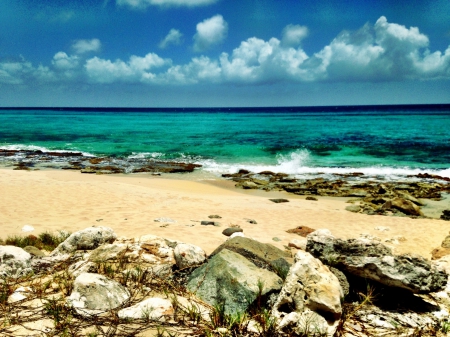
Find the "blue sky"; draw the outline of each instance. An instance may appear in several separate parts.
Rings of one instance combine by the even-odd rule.
[[[210,106],[291,106],[314,105],[450,103],[450,0],[373,1],[355,0],[324,1],[206,0],[1,0],[0,5],[0,106],[133,106],[137,107]]]

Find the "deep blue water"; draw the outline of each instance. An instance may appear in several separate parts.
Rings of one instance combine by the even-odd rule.
[[[437,107],[416,106],[388,107],[284,108],[220,109],[174,109],[160,110],[94,109],[48,110],[6,109],[0,110],[0,149],[35,149],[65,151],[80,151],[94,155],[103,155],[123,157],[144,157],[195,162],[204,165],[203,170],[221,173],[235,171],[241,167],[254,171],[269,170],[297,174],[322,172],[329,173],[343,173],[357,171],[375,175],[404,175],[428,172],[450,177],[450,105]]]

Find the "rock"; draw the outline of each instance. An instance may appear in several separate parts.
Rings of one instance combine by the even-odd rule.
[[[350,290],[350,285],[347,278],[343,272],[338,269],[334,267],[331,267],[329,266],[330,271],[335,275],[339,282],[339,283],[341,286],[344,296],[345,297],[349,294]]]
[[[257,224],[257,221],[253,219],[245,219],[248,223],[253,224]]]
[[[30,225],[26,225],[22,227],[22,232],[31,232],[35,230],[33,226]]]
[[[166,217],[162,217],[154,219],[154,222],[169,223],[175,223],[176,221],[170,218]]]
[[[252,181],[245,181],[240,184],[237,184],[244,189],[258,189],[259,187],[259,185]]]
[[[241,237],[235,237],[226,241],[212,252],[210,256],[214,256],[224,249],[227,249],[237,253],[244,257],[256,265],[256,266],[280,273],[287,273],[293,260],[290,254],[270,244],[265,244],[249,238]]]
[[[223,249],[212,257],[208,262],[194,271],[190,276],[188,281],[187,288],[203,300],[213,306],[219,306],[223,305],[225,313],[229,314],[243,312],[248,308],[259,295],[258,283],[261,287],[261,295],[265,295],[281,289],[282,281],[276,274],[267,270],[259,268],[242,256],[227,249]]]
[[[362,209],[361,206],[357,205],[350,205],[345,208],[348,211],[355,213],[359,213],[361,210]]]
[[[443,214],[439,217],[442,219],[448,221],[450,221],[450,210],[445,210],[441,213]]]
[[[17,278],[32,273],[31,262],[31,255],[27,252],[21,248],[13,246],[0,246],[0,276],[7,277]]]
[[[348,273],[373,280],[388,286],[406,289],[414,293],[428,293],[438,291],[447,285],[447,277],[445,273],[437,270],[424,258],[420,256],[404,255],[393,255],[391,249],[377,242],[363,238],[345,240],[337,239],[328,231],[321,230],[311,233],[307,238],[307,251],[322,261]]]
[[[219,222],[209,221],[201,221],[201,225],[206,226],[214,226],[219,227],[220,225],[220,223]]]
[[[9,296],[7,301],[8,303],[12,303],[20,301],[25,299],[31,296],[33,293],[32,289],[30,287],[26,287],[20,286]]]
[[[303,237],[305,237],[309,234],[315,231],[315,229],[305,226],[299,226],[293,229],[290,229],[285,232],[290,233],[294,233],[299,235]]]
[[[232,234],[226,239],[229,240],[236,237],[245,237],[244,233],[242,232],[236,232]]]
[[[243,229],[238,227],[230,227],[222,231],[222,234],[226,236],[230,236],[234,233],[239,232],[243,232]]]
[[[27,246],[22,249],[27,252],[33,256],[38,257],[42,257],[46,256],[45,253],[44,253],[36,247],[32,246]]]
[[[434,249],[433,249],[431,253],[432,257],[431,258],[432,260],[436,260],[448,255],[450,255],[450,248],[447,248],[439,247]]]
[[[441,245],[441,247],[446,248],[450,248],[450,235],[448,235],[443,241]]]
[[[180,243],[175,247],[174,252],[176,263],[179,269],[196,266],[202,264],[206,259],[206,254],[204,250],[197,246],[189,244],[184,243]]]
[[[221,219],[222,217],[218,215],[209,215],[208,218],[213,219]]]
[[[272,240],[276,242],[280,242],[281,240],[281,239],[277,237],[273,237]]]
[[[424,206],[424,203],[423,203],[413,196],[410,195],[410,194],[403,192],[398,192],[398,196],[401,198],[411,202],[418,206]]]
[[[89,262],[82,260],[81,260],[69,266],[68,270],[67,270],[69,274],[73,276],[75,278],[79,276],[80,274],[85,273],[96,273],[98,270],[97,264],[93,262]]]
[[[314,201],[318,201],[318,198],[312,196],[308,196],[304,199],[307,200]]]
[[[146,299],[132,306],[118,311],[118,317],[122,319],[143,319],[149,321],[153,321],[164,322],[168,320],[174,313],[174,309],[170,300],[155,297]]]
[[[298,336],[324,336],[331,337],[336,329],[334,326],[330,326],[326,320],[320,315],[308,309],[306,309],[300,313],[296,312],[291,312],[286,315],[280,320],[278,324],[277,329],[284,332],[284,334]]]
[[[390,229],[389,227],[379,226],[378,226],[373,229],[383,232],[389,231]]]
[[[112,244],[105,244],[97,248],[92,251],[89,257],[89,261],[96,262],[102,262],[114,260],[118,260],[119,258],[124,256],[127,251],[127,244],[114,243]]]
[[[102,275],[91,273],[82,273],[74,280],[72,293],[68,299],[68,301],[74,308],[79,315],[86,316],[100,314],[116,308],[124,304],[130,297],[129,291],[119,283]]]
[[[292,266],[286,278],[280,293],[272,309],[272,314],[279,319],[292,312],[302,315],[309,311],[323,317],[323,321],[328,322],[325,326],[328,334],[333,336],[342,313],[341,301],[344,295],[338,279],[321,261],[315,258],[307,252],[299,251],[295,256],[295,262]],[[280,325],[286,325],[285,321]]]
[[[78,250],[92,250],[96,248],[105,243],[111,243],[115,241],[116,235],[112,229],[107,227],[90,227],[72,234],[54,250],[50,254],[50,256],[53,256],[61,254],[72,253]]]
[[[299,239],[293,239],[289,242],[288,246],[294,248],[304,250],[306,250],[306,245],[307,241],[306,238],[303,238]]]
[[[275,203],[282,203],[289,202],[289,200],[285,199],[268,199],[271,201]]]
[[[402,198],[397,197],[385,203],[382,207],[382,208],[386,210],[389,209],[396,209],[405,214],[415,216],[421,216],[423,215],[419,207],[412,202],[408,200],[406,200]]]

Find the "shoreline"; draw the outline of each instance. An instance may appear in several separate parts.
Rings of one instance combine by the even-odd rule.
[[[234,188],[234,182],[222,179],[194,181],[192,176],[174,175],[153,176],[149,174],[127,175],[92,175],[60,170],[25,171],[0,168],[0,212],[1,239],[11,235],[37,234],[47,231],[54,232],[65,230],[72,232],[92,226],[110,226],[119,236],[136,237],[150,234],[201,246],[208,254],[228,238],[221,231],[230,226],[240,226],[246,236],[284,249],[292,239],[302,239],[297,235],[285,231],[301,226],[307,226],[315,229],[328,228],[334,236],[345,239],[358,237],[362,234],[378,237],[380,241],[393,249],[395,253],[415,253],[430,259],[432,249],[439,247],[442,241],[448,234],[448,223],[444,220],[357,214],[345,210],[347,198],[317,196],[318,201],[306,200],[305,196],[300,196],[279,191],[244,190]],[[222,226],[204,226],[199,223],[206,220],[218,221]],[[289,202],[278,204],[271,202],[269,198],[287,198]],[[34,227],[34,232],[21,232],[25,224]],[[170,218],[177,222],[154,222],[159,218]],[[208,215],[220,215],[222,219],[209,219]],[[247,219],[254,219],[258,224],[250,224]]]

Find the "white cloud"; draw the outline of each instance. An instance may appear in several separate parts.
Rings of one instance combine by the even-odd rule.
[[[203,6],[212,4],[218,1],[216,0],[116,0],[117,5],[122,5],[130,7],[134,9],[143,9],[148,7],[152,5],[155,6],[167,7],[170,6],[179,7],[183,6],[190,7]]]
[[[179,30],[175,29],[171,29],[165,38],[160,42],[159,46],[161,49],[165,49],[166,48],[170,45],[180,45],[182,42],[182,37],[183,35]]]
[[[157,85],[177,85],[203,83],[253,83],[342,81],[351,82],[445,79],[450,80],[450,46],[444,51],[429,51],[429,38],[414,27],[409,28],[395,23],[389,23],[385,17],[381,17],[374,25],[367,24],[355,31],[343,31],[327,45],[313,55],[307,55],[299,44],[307,31],[305,27],[289,25],[285,28],[282,40],[275,38],[267,40],[252,37],[244,41],[230,53],[222,52],[218,58],[210,58],[203,55],[193,58],[185,64],[173,64],[172,59],[164,59],[152,52],[144,56],[131,56],[128,61],[103,59],[96,57],[86,59],[82,54],[69,55],[62,51],[54,54],[50,68],[42,65],[35,67],[25,60],[0,62],[0,83],[15,85],[24,85],[35,82],[87,80],[92,83],[111,83],[116,82],[139,83],[151,83]],[[197,27],[197,39],[203,39],[203,49],[222,40],[226,32],[226,24],[221,16],[217,15],[200,23]],[[173,39],[169,36],[176,36],[176,30],[171,30],[165,39],[167,43]]]
[[[309,32],[307,27],[306,26],[294,25],[289,25],[284,28],[283,33],[282,41],[283,45],[288,46],[298,46],[303,39],[307,37]]]
[[[172,64],[170,60],[165,60],[153,53],[148,53],[145,57],[131,56],[128,62],[120,60],[113,61],[101,59],[97,57],[92,58],[86,61],[85,68],[88,76],[92,81],[102,83],[111,83],[117,81],[140,82],[151,82],[157,79],[155,74],[149,71],[152,69]]]
[[[199,23],[196,25],[197,32],[194,36],[194,50],[197,52],[201,52],[206,50],[213,46],[222,42],[226,38],[228,30],[228,26],[227,22],[223,19],[222,15],[216,15]]]
[[[101,47],[101,43],[99,39],[95,39],[87,40],[78,40],[73,43],[72,47],[75,51],[77,54],[81,54],[89,52],[95,52],[99,51]]]
[[[75,56],[69,56],[64,52],[59,52],[55,54],[53,58],[52,63],[56,68],[63,70],[67,70],[76,68],[78,65],[78,60],[79,60],[78,56],[74,55]]]

